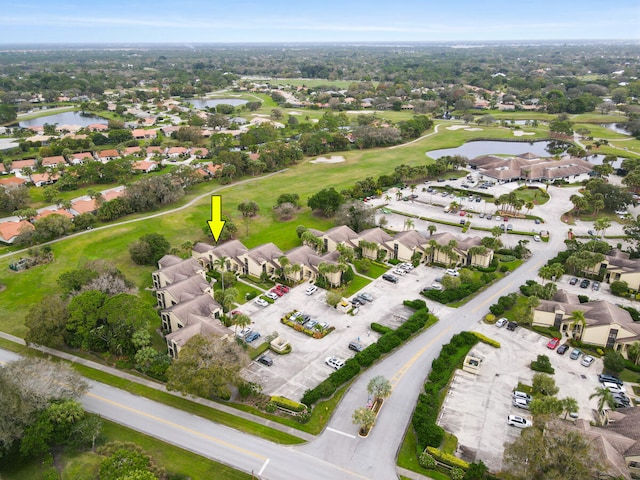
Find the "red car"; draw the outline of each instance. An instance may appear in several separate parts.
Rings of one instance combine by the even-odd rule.
[[[280,291],[284,293],[288,293],[289,291],[289,287],[285,285],[279,284],[277,284],[275,288]]]
[[[559,338],[553,338],[548,342],[547,347],[548,348],[552,350],[553,350],[558,346],[560,342]]]
[[[284,292],[283,292],[277,288],[274,288],[270,290],[271,292],[276,294],[278,297],[282,297],[284,294]]]
[[[466,215],[466,211],[463,210],[462,209],[459,213],[460,216],[464,216]]]

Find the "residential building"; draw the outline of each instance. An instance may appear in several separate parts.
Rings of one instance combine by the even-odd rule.
[[[307,281],[313,283],[317,280],[318,276],[324,274],[328,282],[334,285],[339,285],[341,281],[342,272],[337,261],[340,255],[337,251],[330,252],[320,255],[313,249],[306,245],[293,248],[284,255],[289,263],[283,267],[285,277],[295,282]],[[322,269],[321,264],[329,266],[328,271],[321,273]]]
[[[626,282],[630,288],[637,291],[640,290],[640,259],[631,259],[629,254],[617,249],[612,249],[605,257],[605,259],[586,273],[590,273],[602,277],[604,282],[609,283],[617,281]]]
[[[225,242],[219,245],[214,246],[201,242],[196,243],[193,247],[192,252],[192,257],[205,267],[212,269],[215,261],[225,257],[225,271],[242,272],[244,268],[244,260],[241,258],[250,250],[238,240],[233,239]]]
[[[468,161],[471,168],[479,171],[482,176],[505,182],[520,180],[535,182],[542,181],[552,181],[558,179],[570,180],[580,176],[587,176],[592,170],[593,164],[583,159],[566,155],[559,160],[548,158],[541,158],[531,153],[525,153],[514,157],[506,158],[490,155],[480,156]]]
[[[575,338],[586,344],[612,349],[627,357],[627,349],[629,345],[640,340],[640,324],[634,322],[629,312],[605,300],[592,301],[581,303],[576,295],[561,289],[557,291],[552,300],[540,300],[540,304],[535,308],[533,318],[533,325],[558,328],[563,336]],[[573,317],[575,311],[582,311],[585,319],[584,324]]]
[[[485,268],[489,267],[493,259],[493,251],[482,246],[480,237],[459,237],[447,232],[436,234],[429,237],[429,246],[427,249],[427,255],[430,261],[447,265],[450,264],[454,265],[475,266]],[[432,245],[432,241],[438,245]]]
[[[14,243],[21,233],[35,228],[28,220],[22,220],[17,222],[13,221],[0,222],[0,241],[4,243],[10,244]]]
[[[359,234],[358,245],[362,251],[362,256],[374,260],[388,258],[393,250],[388,247],[388,245],[394,238],[378,226],[370,229],[364,230]]]
[[[420,254],[420,259],[424,256],[429,240],[416,231],[413,230],[406,231],[397,233],[390,242],[386,242],[391,254],[391,258],[405,262],[411,262],[414,254],[416,253]]]
[[[193,258],[183,259],[173,255],[165,255],[158,261],[159,269],[152,273],[153,281],[153,285],[155,289],[163,288],[170,284],[186,279],[194,275],[200,275],[206,279],[206,274],[204,269],[200,263]]]
[[[260,277],[264,274],[270,277],[279,276],[281,267],[279,260],[284,254],[276,245],[270,242],[251,249],[239,257],[242,262],[242,273],[256,277]]]

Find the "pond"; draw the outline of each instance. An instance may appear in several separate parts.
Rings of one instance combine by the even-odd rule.
[[[600,126],[604,127],[617,133],[626,135],[630,135],[630,133],[626,128],[626,124],[624,123],[609,123],[607,124],[600,124]]]
[[[437,159],[444,156],[450,156],[459,155],[464,156],[470,159],[484,155],[520,155],[526,153],[531,153],[542,158],[553,156],[546,150],[551,142],[547,141],[527,142],[482,141],[473,141],[466,143],[460,147],[445,149],[434,150],[426,152],[427,156],[433,159]],[[586,159],[594,164],[601,164],[605,155],[592,155]],[[610,164],[615,168],[619,168],[621,164],[621,158]]]
[[[220,104],[225,104],[234,106],[234,107],[246,104],[248,100],[223,98],[224,99],[191,99],[187,101],[196,107],[194,108],[202,109],[207,108],[214,107]]]
[[[70,125],[78,125],[84,127],[93,124],[99,123],[107,125],[108,119],[94,115],[84,115],[80,112],[74,111],[72,112],[64,112],[42,117],[35,118],[30,120],[23,120],[19,122],[19,127],[26,128],[36,126],[42,126],[45,124]]]
[[[426,152],[427,156],[433,159],[437,159],[443,156],[461,155],[471,159],[483,155],[499,154],[518,155],[530,152],[539,157],[547,157],[552,155],[546,150],[550,142],[546,141],[528,142],[479,141],[473,141],[466,143],[459,147],[453,148],[434,150]]]

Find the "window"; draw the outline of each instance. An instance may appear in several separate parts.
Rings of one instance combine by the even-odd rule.
[[[616,329],[610,329],[608,339],[606,344],[606,348],[613,348],[614,345],[617,337],[618,330]]]
[[[394,247],[393,258],[397,260],[398,259],[398,255],[399,245],[396,243],[394,243]]]

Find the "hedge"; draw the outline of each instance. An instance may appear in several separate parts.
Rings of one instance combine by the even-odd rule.
[[[420,331],[427,323],[432,324],[438,319],[429,314],[427,308],[416,311],[400,328],[400,336],[391,328],[375,323],[370,324],[372,330],[383,334],[376,342],[346,361],[344,366],[332,373],[329,377],[314,388],[306,390],[302,396],[301,403],[311,406],[320,399],[330,397],[336,390],[340,386],[359,374],[361,367],[365,368],[371,365],[383,353],[387,353],[403,343],[404,337],[409,338],[411,334]]]
[[[469,468],[469,463],[453,455],[443,452],[438,449],[434,447],[429,446],[426,450],[430,454],[438,461],[453,467],[457,467],[466,470]]]
[[[302,404],[284,397],[276,396],[272,396],[270,399],[271,402],[279,406],[296,412],[300,412],[304,411],[307,407]]]
[[[407,300],[403,301],[403,305],[408,307],[411,308],[416,311],[421,310],[427,310],[428,313],[428,308],[425,301],[420,299],[416,299],[414,300]]]
[[[477,336],[468,332],[462,332],[453,336],[450,342],[442,347],[440,354],[432,363],[432,367],[428,377],[428,381],[424,384],[424,393],[419,395],[412,419],[412,423],[421,451],[427,446],[438,447],[442,441],[444,432],[436,423],[440,408],[440,392],[446,386],[455,370],[470,350],[479,340]]]
[[[470,332],[473,334],[482,342],[496,348],[501,348],[501,344],[497,341],[477,332]]]

